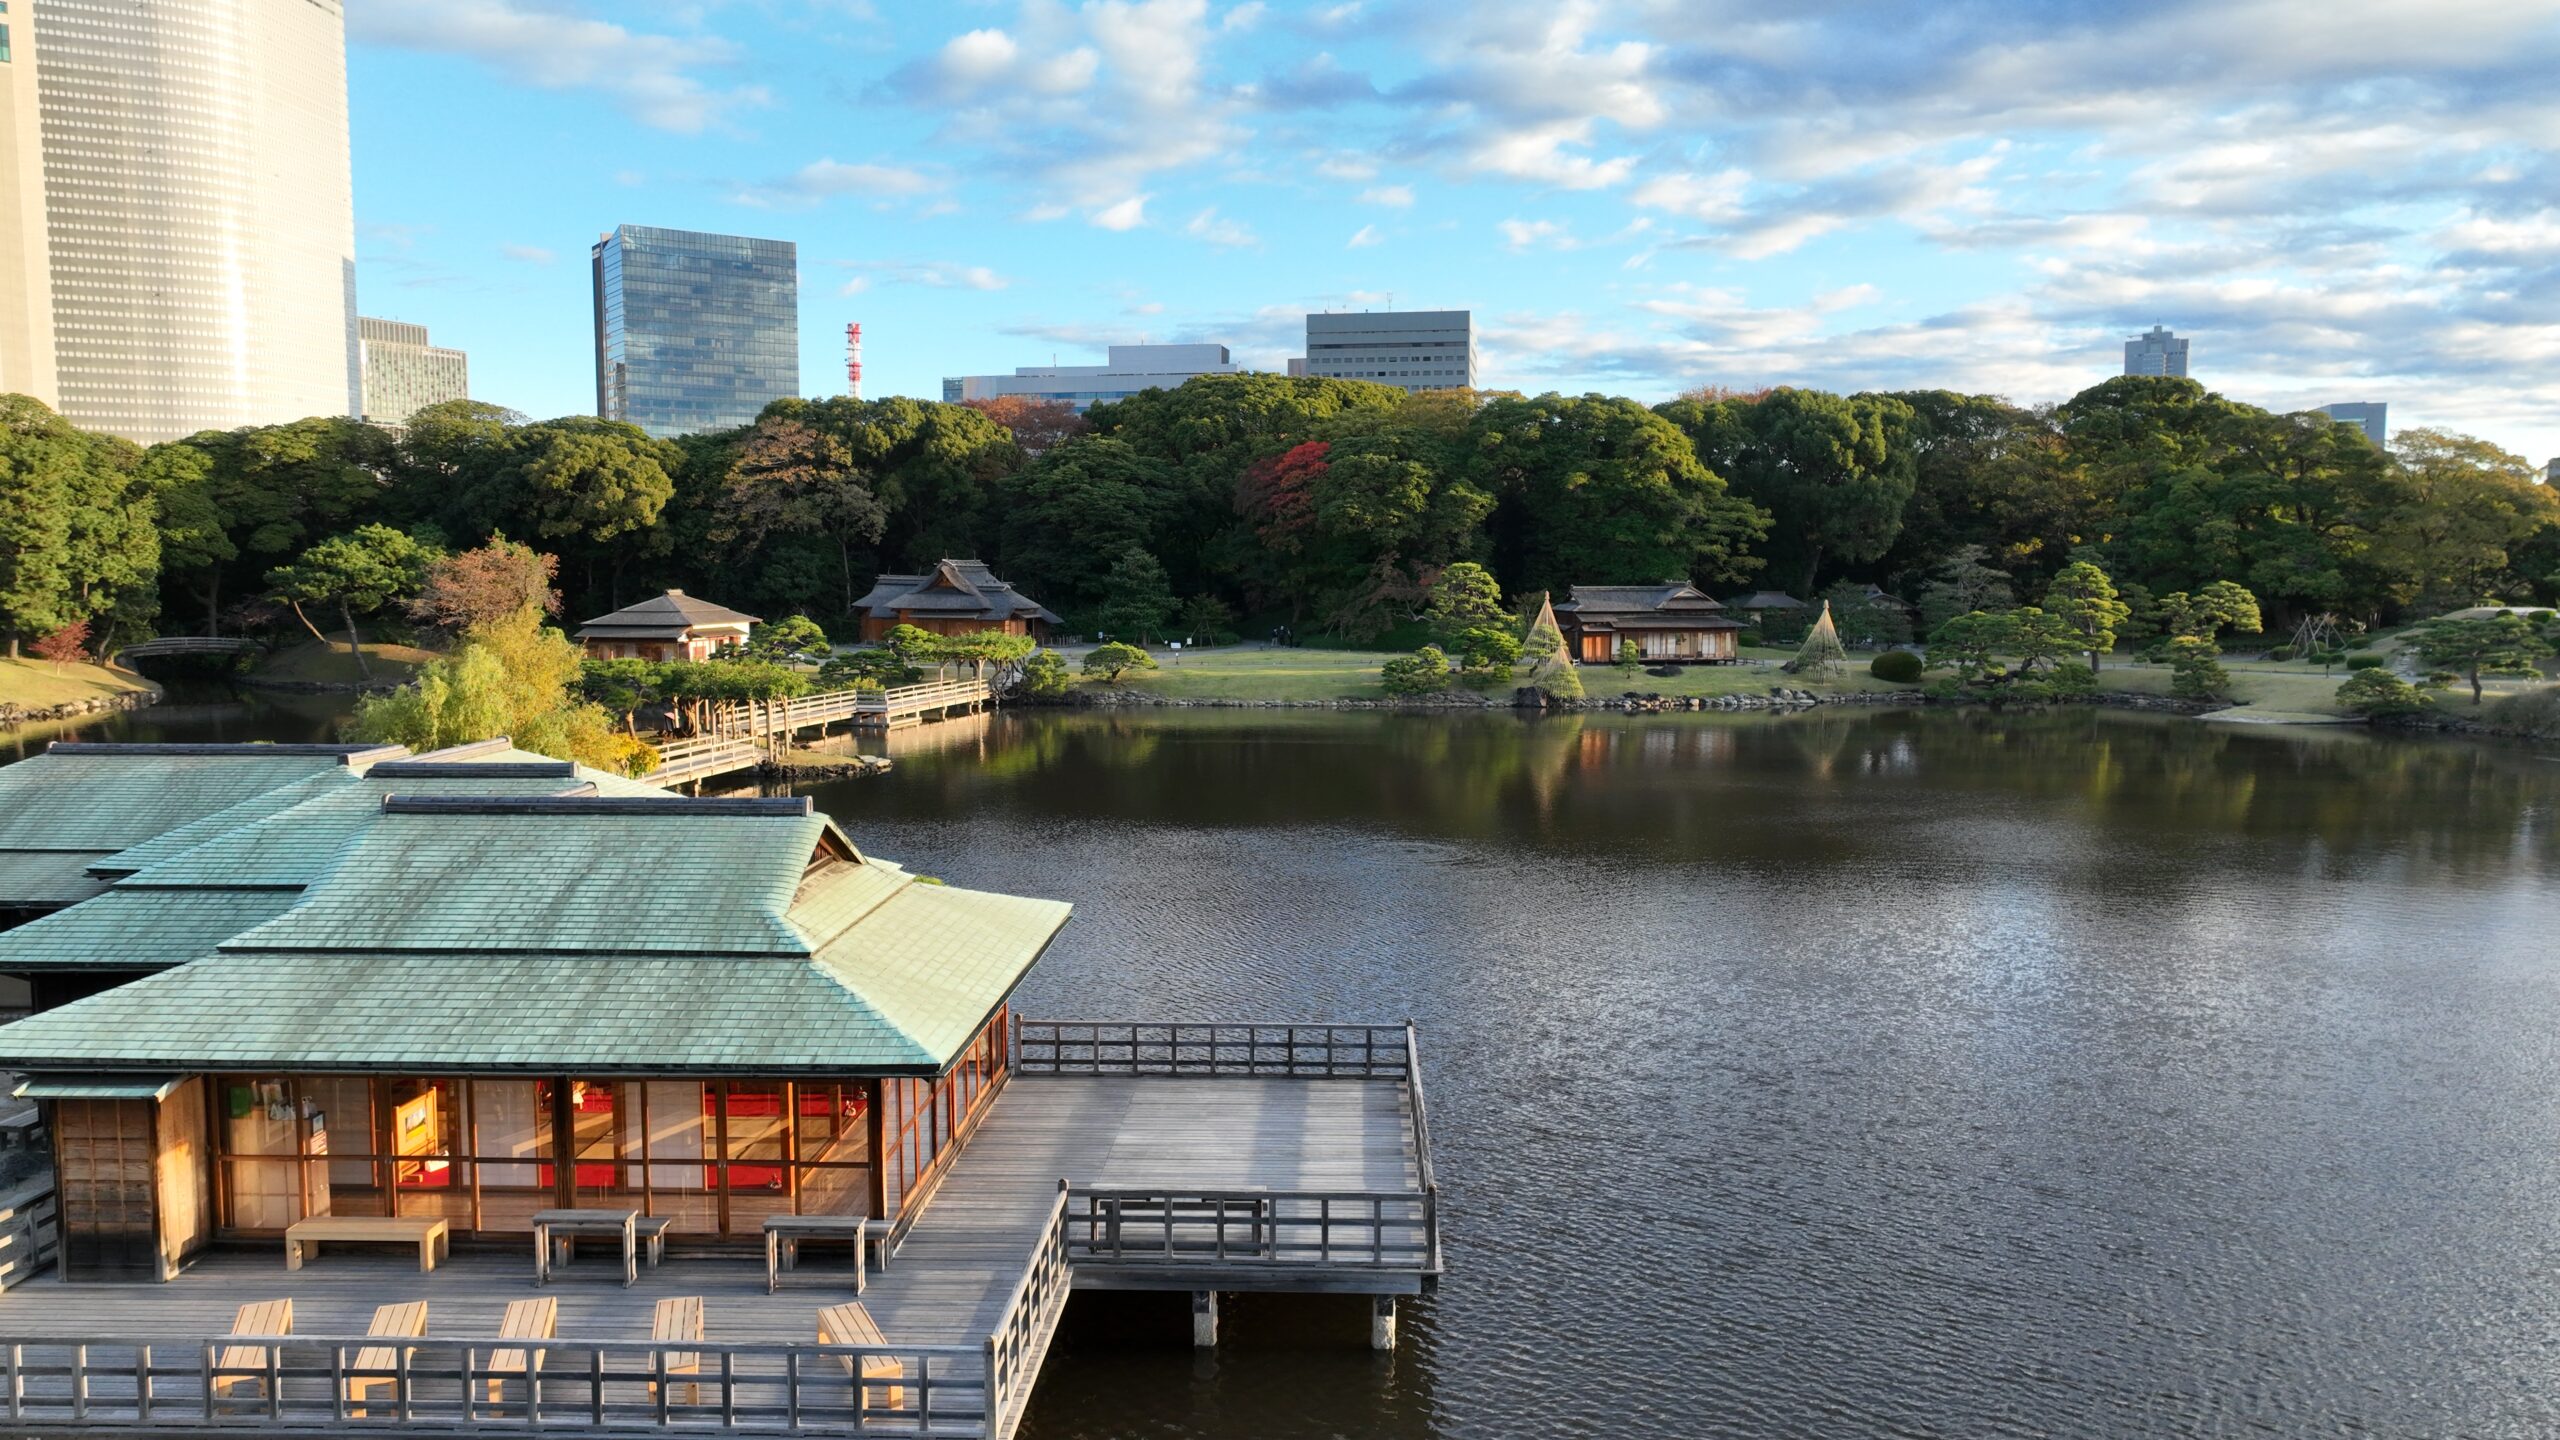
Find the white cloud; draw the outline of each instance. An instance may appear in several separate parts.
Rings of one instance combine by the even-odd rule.
[[[1372,187],[1361,192],[1358,198],[1361,203],[1397,208],[1410,208],[1415,202],[1414,190],[1408,185],[1397,184]]]
[[[1243,222],[1218,216],[1215,206],[1196,213],[1185,225],[1185,233],[1220,248],[1250,248],[1260,245],[1259,237]]]
[[[989,292],[1007,289],[1011,281],[990,267],[943,261],[890,260],[886,261],[826,261],[826,265],[857,272],[839,288],[839,295],[856,295],[878,283]]]
[[[1114,231],[1127,231],[1145,224],[1144,207],[1150,196],[1142,193],[1133,195],[1094,211],[1088,217],[1091,224],[1099,228]]]
[[[1384,238],[1373,224],[1364,224],[1347,241],[1346,248],[1351,249],[1369,248],[1383,243]]]
[[[1230,9],[1222,19],[1220,29],[1228,31],[1240,31],[1250,29],[1260,23],[1266,12],[1267,6],[1260,0],[1248,0],[1248,3],[1240,4]]]
[[[510,260],[539,265],[549,265],[557,259],[556,252],[548,248],[524,244],[505,244],[500,247],[501,254]]]
[[[1499,221],[1496,227],[1508,246],[1516,251],[1544,245],[1550,248],[1576,248],[1576,243],[1570,235],[1570,226],[1566,223],[1548,220],[1526,221],[1513,218]]]
[[[755,85],[714,86],[697,72],[724,67],[739,58],[734,46],[713,36],[645,34],[613,22],[576,16],[516,0],[449,0],[429,7],[400,0],[355,0],[346,7],[349,37],[358,43],[461,56],[488,66],[516,83],[552,90],[593,90],[612,96],[626,112],[656,128],[695,134],[726,122],[736,110],[769,104],[769,93]]]

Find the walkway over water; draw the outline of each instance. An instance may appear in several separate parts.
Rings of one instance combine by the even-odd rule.
[[[410,1254],[329,1246],[297,1272],[285,1270],[280,1245],[236,1246],[201,1257],[171,1283],[64,1283],[48,1272],[0,1294],[0,1423],[16,1432],[240,1428],[328,1435],[396,1426],[572,1429],[588,1434],[851,1432],[1007,1436],[1019,1425],[1070,1287],[1419,1293],[1439,1272],[1437,1204],[1412,1036],[1406,1026],[1111,1026],[1022,1021],[1006,1086],[932,1186],[860,1296],[885,1345],[817,1344],[819,1311],[855,1298],[850,1261],[815,1255],[770,1295],[758,1256],[678,1251],[626,1289],[617,1263],[584,1255],[537,1291],[528,1245],[463,1251],[427,1274]],[[531,1344],[544,1358],[536,1394],[490,1372],[499,1325],[508,1304],[542,1294],[558,1298],[557,1340]],[[242,1361],[225,1335],[240,1304],[290,1298],[294,1338]],[[425,1300],[427,1337],[393,1359],[360,1359],[375,1306]],[[704,1341],[669,1344],[650,1339],[657,1300],[701,1296]],[[351,1416],[345,1378],[359,1368],[384,1378],[375,1407]],[[686,1356],[700,1356],[699,1377],[658,1381]],[[895,1370],[871,1369],[859,1395],[846,1374],[866,1361]]]
[[[698,735],[659,746],[660,766],[643,781],[670,787],[755,767],[764,761],[768,748],[784,745],[802,731],[844,724],[856,729],[895,730],[982,709],[992,701],[991,687],[982,679],[932,681],[886,689],[851,689],[769,700],[729,702],[711,708]]]

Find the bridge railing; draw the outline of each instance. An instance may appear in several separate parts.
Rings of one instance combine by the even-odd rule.
[[[1395,1024],[1019,1020],[1014,1028],[1012,1064],[1022,1074],[1197,1076],[1279,1076],[1307,1078],[1410,1079],[1416,1077],[1409,1025]]]

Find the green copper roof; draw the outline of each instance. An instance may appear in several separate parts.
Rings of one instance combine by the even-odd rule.
[[[47,907],[67,905],[95,896],[106,888],[106,880],[86,874],[89,865],[105,857],[105,852],[77,850],[68,851],[0,850],[0,907]]]
[[[118,888],[0,934],[0,974],[91,966],[152,970],[182,964],[209,954],[223,941],[281,913],[301,897],[297,889],[159,890]]]
[[[121,850],[251,798],[320,773],[344,768],[351,753],[310,747],[236,746],[212,747],[56,746],[46,753],[0,769],[0,850]]]
[[[129,874],[185,853],[224,834],[354,784],[358,777],[348,769],[338,767],[270,789],[142,841],[98,862],[96,869],[105,874]]]

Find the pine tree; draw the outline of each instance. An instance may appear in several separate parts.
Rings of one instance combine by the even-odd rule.
[[[1585,693],[1549,601],[1543,594],[1523,647],[1522,658],[1531,665],[1527,684],[1552,699],[1581,699]]]
[[[1820,615],[1795,656],[1781,668],[1788,673],[1824,679],[1846,663],[1847,657],[1834,623],[1829,603],[1826,599]]]

